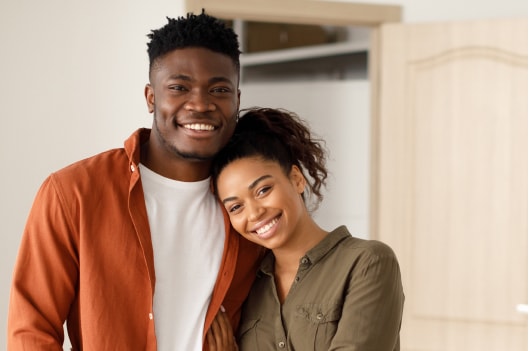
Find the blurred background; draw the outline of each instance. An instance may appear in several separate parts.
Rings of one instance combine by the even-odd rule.
[[[244,49],[241,88],[242,107],[259,106],[288,108],[308,120],[315,131],[326,140],[330,153],[331,178],[324,202],[314,215],[326,230],[345,223],[355,236],[384,240],[394,247],[401,262],[407,297],[406,318],[403,325],[403,350],[523,350],[527,348],[527,249],[527,0],[440,0],[362,1],[363,4],[386,5],[400,14],[386,26],[327,23],[276,23],[253,18],[243,19],[228,15],[224,18],[239,34]],[[4,226],[0,251],[0,350],[4,345],[11,275],[23,227],[37,189],[48,174],[78,160],[110,148],[121,147],[125,139],[138,127],[150,127],[152,115],[148,114],[142,91],[148,80],[147,33],[167,23],[165,17],[178,17],[202,3],[191,1],[78,1],[52,0],[44,2],[23,0],[0,2],[0,44],[2,49],[0,99],[4,112],[1,118],[4,132],[0,141],[0,162],[3,168],[0,186],[0,218]],[[495,75],[487,77],[488,90],[501,101],[500,105],[466,83],[493,71]],[[456,97],[474,101],[481,113],[465,122],[468,112]],[[453,76],[466,81],[456,86],[444,80]],[[463,65],[445,67],[457,57],[464,57]],[[490,71],[489,62],[500,63],[501,68]],[[476,46],[467,36],[470,31],[480,44]],[[392,66],[402,61],[403,73]],[[466,48],[458,53],[449,44]],[[470,249],[479,246],[478,256]],[[470,144],[463,152],[458,146]],[[469,138],[468,130],[478,130]],[[278,19],[284,9],[277,8]]]

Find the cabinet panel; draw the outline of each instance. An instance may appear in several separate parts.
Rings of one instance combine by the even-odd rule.
[[[516,312],[516,304],[527,304],[527,20],[508,21],[483,21],[456,23],[383,26],[381,32],[381,98],[378,141],[379,153],[376,225],[378,238],[390,244],[399,255],[407,298],[402,331],[402,350],[527,350],[527,315]]]

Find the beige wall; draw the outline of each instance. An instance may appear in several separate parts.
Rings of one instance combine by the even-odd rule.
[[[0,96],[2,134],[0,141],[1,180],[0,185],[0,220],[3,228],[0,249],[0,349],[4,349],[7,309],[11,274],[23,226],[34,196],[40,184],[49,173],[74,161],[111,147],[120,147],[124,139],[136,128],[150,125],[150,117],[143,101],[143,87],[147,80],[146,33],[165,23],[165,16],[175,17],[184,14],[184,0],[158,0],[148,1],[104,0],[82,1],[56,0],[41,1],[33,0],[2,0],[0,4],[0,75],[1,79]],[[527,16],[527,4],[526,0],[465,1],[464,6],[457,0],[438,1],[434,0],[368,1],[362,1],[404,5],[404,21],[436,21],[500,17]]]

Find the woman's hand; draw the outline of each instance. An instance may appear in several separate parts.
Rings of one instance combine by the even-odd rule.
[[[225,312],[224,307],[221,306],[221,310],[217,314],[213,321],[211,326],[207,333],[206,338],[209,347],[209,351],[238,351],[238,346],[236,343],[232,328],[228,317]]]

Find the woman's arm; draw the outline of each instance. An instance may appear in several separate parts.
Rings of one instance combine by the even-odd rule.
[[[374,241],[373,246],[368,248],[349,274],[350,279],[346,293],[342,313],[335,336],[328,351],[335,350],[390,351],[400,350],[399,337],[404,300],[404,296],[399,265],[396,257],[392,249],[383,243]]]

